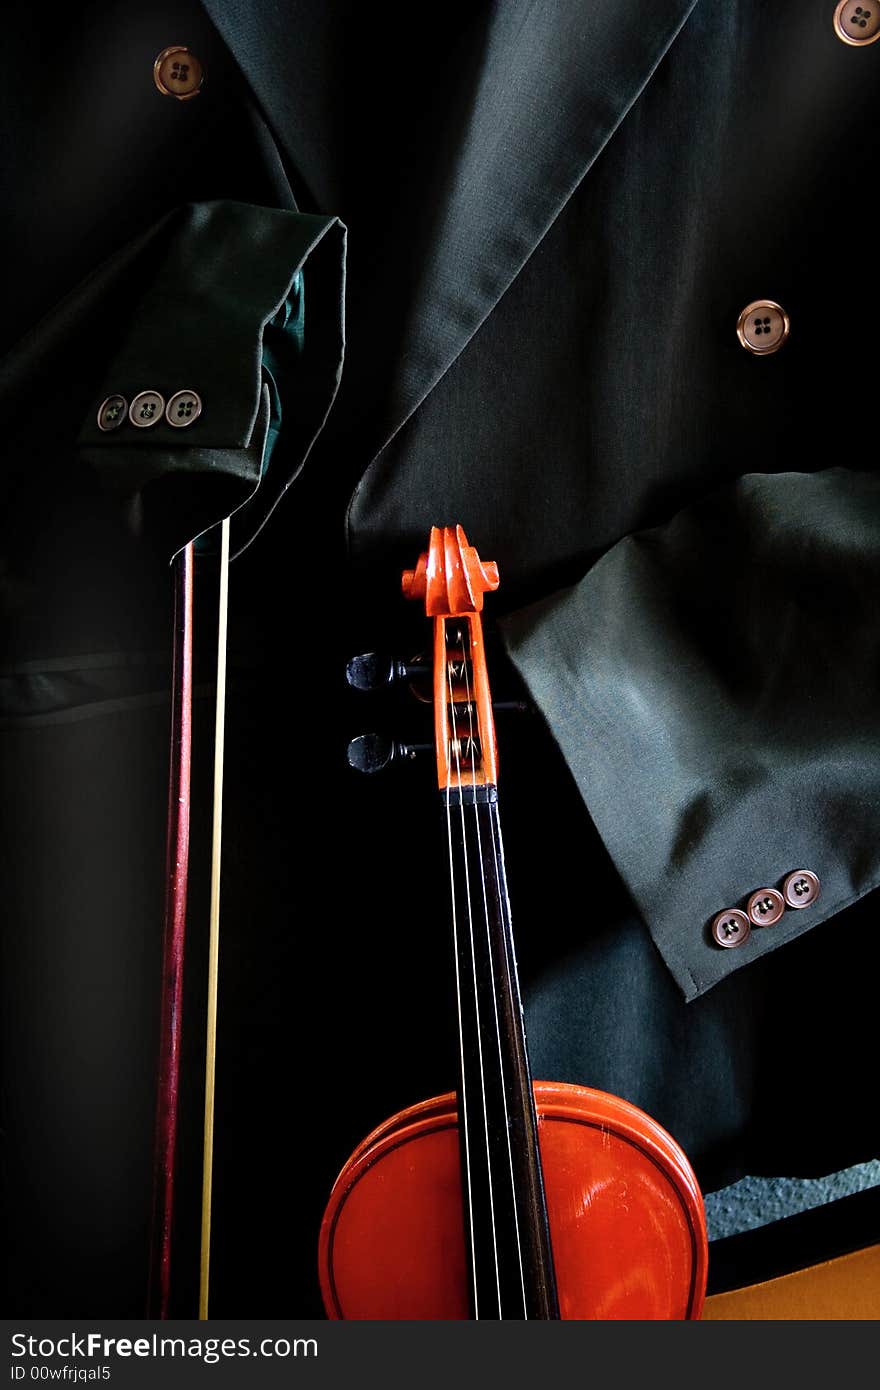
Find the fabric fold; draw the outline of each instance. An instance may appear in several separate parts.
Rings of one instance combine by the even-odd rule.
[[[502,624],[508,651],[550,727],[586,804],[665,961],[688,1000],[738,969],[827,919],[880,883],[880,637],[875,598],[880,589],[880,479],[866,473],[833,468],[817,474],[747,475],[682,512],[666,525],[622,539],[577,584],[511,616]],[[803,910],[788,909],[776,926],[756,927],[737,950],[720,949],[708,930],[714,917],[802,868],[814,871],[822,882],[819,900]]]
[[[340,379],[344,342],[344,229],[337,219],[229,202],[182,206],[171,218],[163,260],[144,281],[125,334],[107,365],[76,441],[81,455],[97,471],[110,491],[126,497],[130,518],[159,532],[170,553],[235,511],[234,549],[239,552],[250,542],[299,471],[330,409]],[[119,394],[129,403],[144,390],[157,391],[166,402],[179,389],[198,392],[202,410],[191,426],[179,429],[164,418],[142,430],[126,421],[113,431],[101,430],[96,416],[102,400]],[[274,374],[264,355],[281,364]]]

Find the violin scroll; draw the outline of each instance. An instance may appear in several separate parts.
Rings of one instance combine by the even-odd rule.
[[[428,551],[421,554],[415,569],[403,571],[402,588],[405,597],[416,600],[425,599],[427,616],[437,618],[481,612],[484,594],[498,588],[499,576],[496,562],[482,562],[475,547],[470,546],[462,526],[450,527],[432,527]]]

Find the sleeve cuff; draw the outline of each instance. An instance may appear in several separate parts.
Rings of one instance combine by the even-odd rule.
[[[624,538],[576,585],[509,617],[503,625],[506,646],[562,751],[587,807],[669,968],[687,999],[694,999],[738,969],[829,918],[880,883],[880,643],[876,615],[880,559],[880,478],[835,468],[818,474],[749,475],[683,512],[662,528]],[[756,890],[784,888],[789,874],[806,868],[817,875],[822,890],[806,908],[787,906],[773,926],[749,925],[736,949],[722,949],[711,932],[718,913],[746,910]]]
[[[141,287],[136,259],[127,278],[135,292],[125,310],[125,326],[80,430],[77,449],[111,492],[123,498],[131,525],[150,535],[171,554],[228,515],[233,513],[233,547],[238,553],[253,539],[303,464],[329,412],[339,382],[344,346],[345,231],[339,220],[231,202],[184,205],[169,218],[158,263],[154,254]],[[197,404],[190,421],[170,423],[168,406],[189,392]],[[149,414],[143,423],[133,424],[132,403],[145,404]],[[100,414],[103,402],[120,402],[115,419]]]

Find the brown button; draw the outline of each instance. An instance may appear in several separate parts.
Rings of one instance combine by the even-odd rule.
[[[153,72],[155,85],[162,94],[175,97],[181,100],[187,100],[197,95],[203,85],[204,73],[201,61],[184,46],[172,46],[163,50],[155,60]]]
[[[867,46],[880,38],[880,4],[875,0],[871,0],[867,3],[856,4],[853,0],[841,0],[834,11],[834,28],[839,38],[853,46]]]
[[[728,909],[718,914],[713,920],[711,930],[713,938],[718,945],[727,948],[742,946],[750,935],[751,927],[749,920],[745,913],[737,909]]]
[[[788,875],[783,882],[782,891],[785,901],[790,907],[798,909],[807,907],[816,901],[820,892],[820,882],[817,876],[811,870],[799,870]]]
[[[767,300],[759,300],[748,304],[740,314],[737,325],[737,335],[742,346],[755,355],[768,355],[777,351],[789,336],[790,322],[788,315],[777,303]]]
[[[754,925],[761,927],[768,927],[777,923],[783,915],[785,910],[785,901],[782,895],[778,890],[771,888],[764,888],[752,894],[748,901],[746,909],[748,917]]]

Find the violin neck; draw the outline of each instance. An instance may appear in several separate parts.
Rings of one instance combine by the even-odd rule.
[[[449,834],[461,1055],[458,1101],[463,1197],[472,1317],[487,1319],[551,1319],[559,1316],[539,1148],[533,1090],[526,1045],[506,883],[496,788],[491,785],[464,785],[444,791]]]

